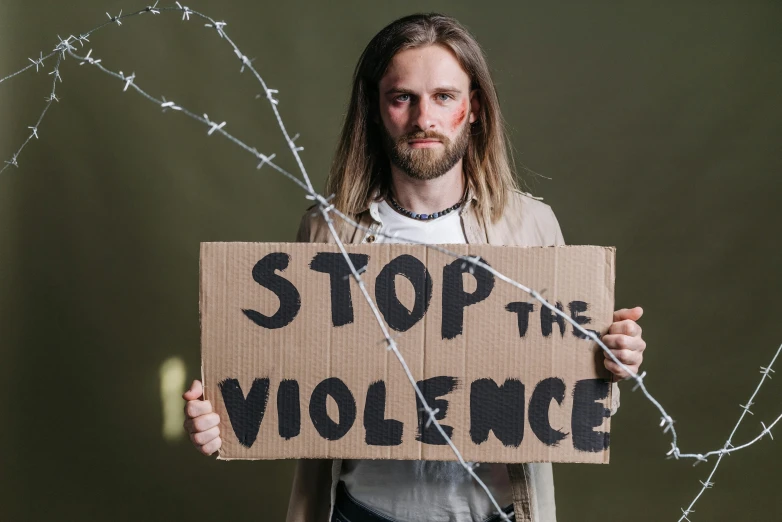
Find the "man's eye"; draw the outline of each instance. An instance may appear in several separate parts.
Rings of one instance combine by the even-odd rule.
[[[401,94],[395,98],[397,99],[395,100],[402,102],[404,102],[409,101],[410,95],[408,94]]]
[[[438,100],[441,101],[447,101],[451,99],[451,97],[449,94],[441,93],[437,95]]]

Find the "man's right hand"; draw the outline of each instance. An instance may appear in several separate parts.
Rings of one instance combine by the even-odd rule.
[[[210,402],[202,399],[203,389],[201,381],[194,380],[189,390],[183,393],[183,399],[187,401],[184,408],[186,417],[184,428],[188,433],[191,441],[198,450],[205,455],[211,455],[220,448],[222,442],[219,433],[219,416],[213,410]]]

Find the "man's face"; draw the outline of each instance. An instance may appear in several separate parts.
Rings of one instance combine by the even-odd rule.
[[[384,146],[391,163],[415,179],[428,180],[442,176],[457,164],[465,155],[470,137],[470,123],[474,122],[478,108],[477,96],[470,92],[470,79],[450,50],[437,44],[398,52],[393,58],[386,73],[379,83],[379,109]]]

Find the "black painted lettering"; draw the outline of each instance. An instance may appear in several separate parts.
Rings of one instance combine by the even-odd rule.
[[[255,378],[246,399],[237,379],[225,379],[218,384],[232,428],[240,444],[245,447],[250,448],[256,440],[259,429],[264,416],[269,394],[269,378]]]
[[[442,303],[443,301],[441,335],[443,339],[452,339],[463,333],[464,311],[465,307],[475,304],[485,299],[490,295],[495,283],[494,275],[482,268],[461,259],[457,259],[451,263],[443,267],[443,274]],[[462,274],[472,270],[477,284],[475,291],[471,293],[465,292],[462,278]],[[480,262],[487,263],[482,258]]]
[[[506,305],[505,309],[510,312],[516,313],[519,333],[519,337],[524,337],[527,331],[529,323],[529,314],[534,311],[534,306],[532,303],[522,302],[511,302]]]
[[[565,396],[565,384],[563,380],[555,377],[550,377],[539,382],[535,388],[531,397],[529,407],[529,423],[532,430],[540,441],[551,446],[557,446],[568,434],[552,428],[550,424],[549,413],[550,404],[552,399],[561,405]]]
[[[310,399],[309,414],[314,426],[322,438],[333,441],[338,440],[344,436],[354,424],[356,417],[356,405],[354,397],[343,381],[335,377],[322,380],[314,389]],[[327,399],[330,395],[338,406],[339,421],[335,422],[329,416],[327,410]]]
[[[400,445],[402,441],[403,423],[397,420],[391,419],[385,419],[386,397],[386,389],[385,382],[381,380],[370,384],[368,389],[366,399],[363,421],[366,432],[366,436],[365,440],[368,445],[382,446],[393,446]]]
[[[289,379],[281,380],[277,395],[278,429],[279,435],[286,440],[298,436],[300,432],[301,422],[300,399],[299,386],[296,380]]]
[[[555,321],[558,324],[561,336],[564,336],[565,328],[565,318],[557,314],[545,306],[541,306],[540,319],[542,333],[544,337],[550,336],[552,332],[552,326]],[[558,310],[563,311],[563,306],[561,302],[557,301],[555,306]]]
[[[574,402],[572,412],[571,426],[574,446],[577,450],[591,452],[599,452],[609,448],[610,434],[605,432],[594,431],[595,427],[599,426],[603,423],[603,419],[610,416],[610,411],[597,401],[604,399],[608,396],[609,388],[609,382],[602,379],[588,379],[577,381],[573,393]]]
[[[382,269],[375,282],[375,292],[377,305],[389,326],[396,331],[405,332],[414,326],[426,313],[432,294],[432,279],[425,265],[414,256],[403,254],[393,259]],[[413,309],[409,310],[398,300],[396,289],[396,275],[401,275],[407,278],[413,286],[415,297]]]
[[[588,304],[583,301],[571,301],[568,305],[572,319],[578,324],[582,325],[591,323],[591,318],[580,314],[588,310]],[[572,332],[573,336],[581,339],[585,339],[588,337],[579,331],[574,326]],[[587,330],[589,331],[600,337],[594,330]]]
[[[498,386],[494,380],[486,378],[476,380],[471,384],[470,399],[470,437],[475,444],[481,444],[488,439],[489,431],[493,431],[498,440],[506,447],[518,447],[523,440],[524,430],[524,385],[518,379],[506,379],[502,385]]]
[[[329,274],[330,281],[331,314],[333,326],[342,326],[354,322],[350,283],[352,272],[342,253],[321,252],[316,254],[310,264],[310,268],[314,271]],[[348,255],[354,267],[359,269],[367,265],[369,256],[364,254],[352,254]]]
[[[260,285],[275,293],[279,299],[280,303],[278,310],[271,317],[250,309],[242,309],[243,313],[252,321],[262,327],[269,329],[276,329],[284,327],[291,323],[298,313],[301,306],[300,294],[294,285],[283,277],[275,273],[276,270],[283,271],[288,267],[290,256],[281,252],[269,253],[256,263],[252,270],[252,277]]]
[[[457,386],[457,378],[449,376],[438,376],[416,382],[421,391],[427,404],[434,410],[439,410],[433,416],[438,422],[444,419],[448,412],[448,400],[437,398],[452,392]],[[431,421],[428,413],[423,410],[423,405],[416,393],[416,401],[418,412],[418,432],[415,439],[424,443],[434,445],[443,445],[448,444]],[[453,427],[439,423],[448,437],[452,437]]]

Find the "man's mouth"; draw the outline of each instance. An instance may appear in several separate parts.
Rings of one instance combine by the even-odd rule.
[[[410,146],[427,147],[436,145],[441,143],[441,141],[436,139],[415,139],[407,141]]]

